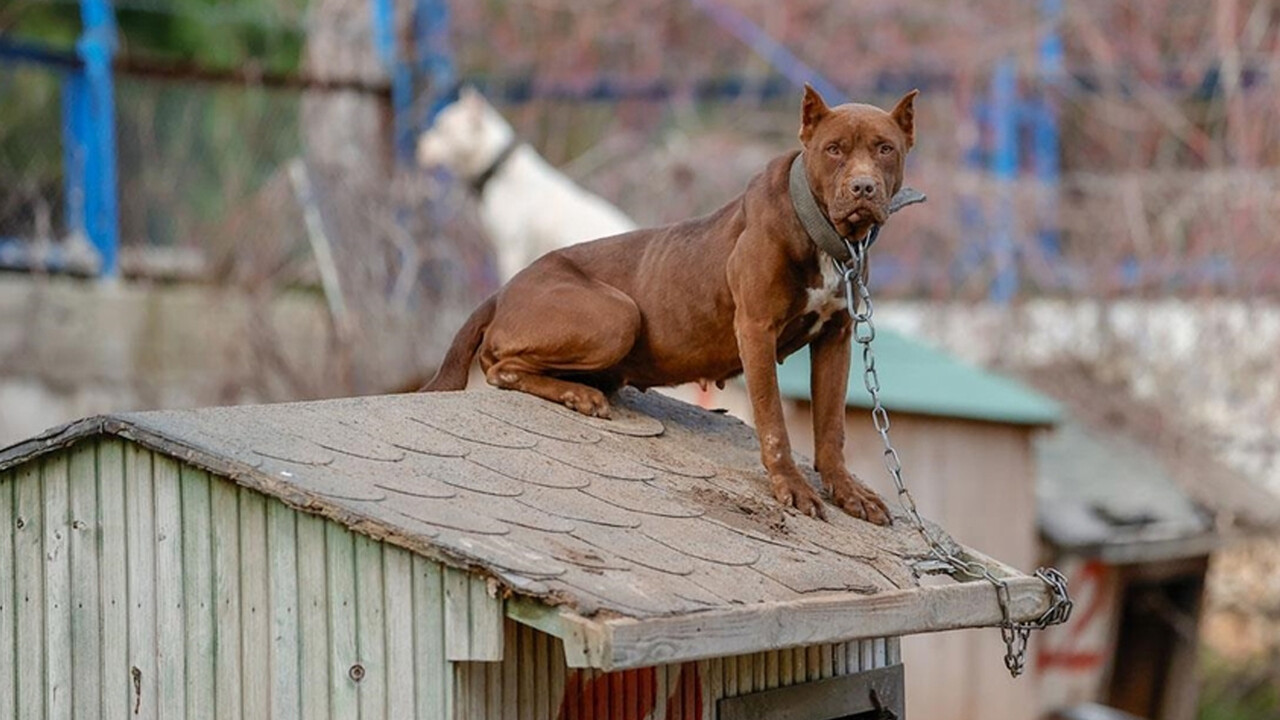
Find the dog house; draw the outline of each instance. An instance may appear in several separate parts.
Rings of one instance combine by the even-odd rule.
[[[904,718],[899,638],[912,633],[996,625],[1002,617],[991,584],[920,581],[933,567],[918,534],[904,522],[880,528],[833,511],[828,524],[782,509],[770,498],[752,431],[738,421],[654,395],[624,392],[610,421],[588,419],[522,394],[485,391],[101,416],[73,423],[0,452],[0,718],[326,718],[711,720],[873,718],[884,708]],[[1049,607],[1045,585],[987,560],[1009,582],[1013,618],[1029,621]]]

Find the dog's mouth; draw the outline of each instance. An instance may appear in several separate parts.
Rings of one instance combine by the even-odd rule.
[[[834,214],[835,218],[842,221],[850,226],[855,226],[871,224],[883,224],[888,218],[888,208],[878,203],[860,202],[838,212]]]

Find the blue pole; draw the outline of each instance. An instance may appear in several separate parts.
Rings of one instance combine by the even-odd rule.
[[[993,147],[990,163],[990,170],[995,179],[998,196],[995,207],[995,220],[992,227],[991,246],[995,273],[989,293],[991,300],[1003,303],[1012,299],[1018,288],[1018,272],[1015,246],[1013,241],[1014,209],[1012,196],[1018,168],[1017,135],[1017,81],[1014,61],[1008,57],[998,63],[992,77],[990,92],[991,100]]]
[[[417,129],[424,129],[434,120],[435,114],[447,104],[449,91],[456,82],[454,62],[449,40],[450,18],[448,0],[418,0],[415,16],[416,55],[417,70],[426,78],[429,102]]]
[[[1040,85],[1039,101],[1034,124],[1033,144],[1033,161],[1036,174],[1046,191],[1043,204],[1039,207],[1038,230],[1038,245],[1046,265],[1051,268],[1062,268],[1058,204],[1060,189],[1060,134],[1057,92],[1060,88],[1064,70],[1063,49],[1059,28],[1062,6],[1061,0],[1041,0],[1041,14],[1047,29],[1039,47]]]
[[[411,115],[412,99],[412,70],[397,51],[393,0],[371,0],[373,46],[379,61],[389,74],[391,82],[394,146],[397,163],[411,162],[414,131]]]
[[[84,230],[100,257],[100,275],[106,279],[118,276],[119,219],[115,135],[115,119],[112,59],[116,45],[116,27],[109,0],[81,0],[83,31],[75,49],[84,63],[83,74],[72,75],[68,89],[72,118],[69,124],[76,138],[73,154],[83,151],[83,216]]]

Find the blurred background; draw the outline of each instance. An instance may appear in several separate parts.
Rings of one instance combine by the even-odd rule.
[[[0,0],[0,446],[92,412],[316,398],[395,391],[430,372],[465,315],[499,283],[492,252],[464,183],[414,163],[414,143],[460,81],[475,85],[550,164],[648,226],[711,211],[739,192],[771,156],[795,147],[801,82],[811,82],[833,103],[851,99],[885,105],[916,87],[918,141],[906,173],[930,201],[895,218],[877,246],[872,285],[884,323],[951,358],[1036,388],[1059,405],[1056,419],[1026,425],[1074,427],[1129,441],[1096,475],[1120,486],[1155,472],[1168,487],[1086,502],[1107,524],[1101,538],[1075,544],[1046,515],[1058,455],[1028,439],[1038,463],[1026,470],[1025,548],[979,547],[992,554],[1069,560],[1086,616],[1038,657],[1035,679],[1013,708],[983,682],[919,700],[919,717],[1035,718],[1091,702],[1125,709],[1137,717],[1259,720],[1280,718],[1280,555],[1272,506],[1280,484],[1280,0],[905,0],[895,3],[723,0]],[[1152,496],[1181,498],[1198,524],[1175,553]],[[1106,550],[1137,532],[1140,543],[1167,549],[1137,557]]]

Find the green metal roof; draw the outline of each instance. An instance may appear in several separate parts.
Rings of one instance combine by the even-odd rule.
[[[1023,425],[1046,425],[1056,423],[1062,414],[1057,403],[1016,381],[980,369],[893,331],[878,328],[873,344],[881,387],[881,399],[887,410]],[[807,347],[789,357],[778,369],[779,386],[783,397],[810,400],[810,361]],[[870,398],[863,381],[861,347],[854,344],[846,404],[857,407],[871,407]]]

